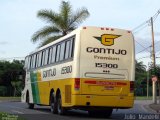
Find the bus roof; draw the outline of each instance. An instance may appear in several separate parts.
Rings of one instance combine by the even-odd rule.
[[[84,26],[80,27],[74,30],[68,34],[50,43],[35,50],[29,53],[27,56],[35,53],[36,52],[40,51],[48,47],[61,41],[64,39],[69,37],[70,36],[74,35],[77,31],[85,29],[97,29],[102,30],[115,31],[113,30],[127,31],[128,33],[132,33],[131,32],[130,30],[126,30],[117,28],[103,27],[88,26]]]

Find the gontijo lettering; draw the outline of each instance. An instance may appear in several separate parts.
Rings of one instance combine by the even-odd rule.
[[[111,54],[122,55],[126,55],[127,54],[127,50],[119,49],[118,50],[107,48],[99,48],[87,47],[86,50],[88,53],[105,53],[103,54],[107,53],[105,54]]]

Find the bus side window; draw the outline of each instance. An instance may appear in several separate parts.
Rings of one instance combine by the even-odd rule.
[[[42,51],[39,52],[39,56],[38,67],[42,66],[41,65],[42,57]]]
[[[33,64],[32,66],[33,62],[33,55],[29,56],[31,57],[30,62],[30,69],[32,69]]]
[[[50,64],[52,59],[52,53],[53,51],[52,50],[54,49],[50,48],[49,47],[49,52],[48,56],[49,54],[48,60],[48,64]]]
[[[63,61],[64,59],[65,47],[65,42],[62,42],[61,44],[60,55],[60,59],[58,60]]]
[[[46,50],[42,51],[42,58],[41,65],[43,66],[45,62],[45,51]]]
[[[74,38],[71,38],[70,47],[69,54],[69,58],[73,58],[74,48]]]
[[[46,49],[45,52],[44,65],[45,65],[49,64],[48,63],[47,64],[49,55],[48,52],[49,54],[49,49]]]
[[[32,69],[36,68],[35,67],[36,61],[36,54],[33,55],[32,65]]]
[[[58,62],[60,57],[60,51],[61,45],[59,45],[61,44],[57,45],[56,58],[56,62]]]
[[[68,59],[69,58],[69,54],[70,44],[70,40],[69,40],[67,41],[66,42],[65,56],[65,59]]]
[[[53,46],[52,50],[53,48],[52,53],[51,63],[55,63],[56,54],[56,50],[57,46]]]
[[[38,67],[39,59],[39,53],[37,53],[36,56],[36,62],[35,67],[37,68]]]
[[[32,61],[33,57],[31,55],[30,58],[31,56],[30,63],[29,69],[32,69]]]

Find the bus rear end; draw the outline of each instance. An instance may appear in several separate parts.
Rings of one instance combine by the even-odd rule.
[[[75,90],[77,89],[79,95],[76,96],[75,104],[81,106],[86,106],[92,109],[122,108],[129,108],[133,107],[134,99],[134,74],[135,69],[134,46],[133,34],[129,31],[117,29],[108,28],[88,27],[84,27],[81,31],[80,38],[80,78],[75,80]]]

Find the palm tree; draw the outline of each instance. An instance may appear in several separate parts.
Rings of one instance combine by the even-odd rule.
[[[135,80],[137,81],[141,81],[145,78],[147,73],[146,70],[146,65],[143,64],[143,62],[140,62],[136,61],[135,75]]]
[[[146,78],[147,74],[146,69],[146,65],[143,64],[143,62],[140,62],[136,61],[135,75],[135,94],[138,95],[143,93],[141,93],[142,89],[141,87],[142,85],[142,81]]]
[[[136,71],[137,73],[141,73],[146,72],[146,65],[143,64],[143,62],[137,62],[136,60]]]
[[[50,24],[46,26],[34,33],[32,37],[32,42],[36,42],[42,39],[40,47],[41,46],[43,46],[63,36],[77,28],[79,24],[83,22],[88,16],[89,18],[89,13],[87,9],[83,7],[77,10],[75,13],[73,12],[71,4],[68,2],[62,1],[60,7],[60,11],[61,12],[57,13],[51,10],[46,10],[46,9],[38,11],[37,17],[46,21],[46,22]]]

